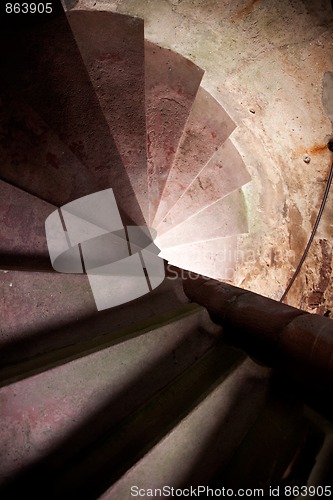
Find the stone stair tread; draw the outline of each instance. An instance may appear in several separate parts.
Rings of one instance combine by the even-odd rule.
[[[2,366],[28,359],[39,354],[51,351],[121,329],[152,318],[156,315],[170,312],[188,301],[183,292],[180,279],[165,279],[163,283],[149,294],[117,307],[98,312],[93,297],[89,284],[87,275],[77,275],[56,273],[13,271],[0,271],[1,277],[0,283],[2,300],[2,321],[0,333],[0,354]]]
[[[66,441],[68,443],[63,455],[64,460],[79,447],[89,446],[105,432],[123,420],[162,388],[178,376],[211,348],[215,343],[219,328],[211,322],[207,312],[201,308],[197,308],[192,314],[177,320],[170,319],[169,324],[152,329],[141,336],[127,339],[117,344],[85,356],[0,389],[0,397],[3,402],[0,437],[2,450],[7,450],[7,460],[2,462],[0,476],[1,482],[44,456],[47,451]],[[86,425],[87,421],[94,421],[93,428],[78,440],[77,432],[80,427]]]
[[[28,268],[52,270],[45,234],[45,220],[56,208],[56,207],[12,185],[0,180],[0,269],[17,268]]]
[[[244,197],[241,190],[236,190],[214,203],[184,222],[158,237],[156,241],[158,246],[163,250],[169,247],[181,246],[203,241],[244,233],[248,231],[248,224],[246,214],[246,207]]]
[[[215,482],[233,489],[240,488],[257,488],[260,484],[267,492],[269,487],[280,482],[285,475],[286,471],[294,469],[295,475],[302,474],[302,468],[300,464],[303,460],[303,471],[311,467],[311,453],[307,441],[323,441],[323,435],[305,417],[302,403],[295,394],[291,395],[287,387],[282,385],[272,388],[265,407],[255,423],[230,461],[225,469],[218,472]],[[312,459],[314,463],[317,458],[318,449],[313,451]],[[292,480],[289,475],[289,485]],[[308,482],[304,476],[304,483]],[[252,460],[255,453],[256,459]]]
[[[242,441],[255,422],[265,405],[268,388],[268,381],[267,372],[248,360],[239,366],[225,379],[189,414],[164,438],[130,469],[112,486],[100,497],[104,500],[110,499],[119,500],[126,498],[133,485],[147,491],[141,498],[147,498],[151,496],[149,491],[167,486],[177,488],[187,488],[191,486],[208,485],[215,472],[227,465],[229,460],[241,445]]]
[[[84,171],[79,174],[83,181],[74,186],[73,198],[77,198],[112,186],[117,200],[122,200],[124,210],[128,218],[127,222],[131,221],[137,224],[144,224],[144,220],[134,192],[128,178],[118,150],[100,106],[99,102],[64,12],[61,15],[47,23],[36,24],[21,31],[2,31],[0,37],[0,54],[1,58],[0,69],[2,77],[9,87],[38,114],[49,127],[55,131],[66,146],[73,152],[84,167]],[[66,182],[70,185],[71,179],[62,174]],[[48,176],[44,171],[44,180]],[[55,200],[47,200],[56,204]],[[11,51],[7,50],[10,45]]]
[[[145,40],[146,96],[147,149],[148,159],[148,181],[150,212],[150,222],[154,218],[168,174],[172,164],[184,127],[200,84],[204,71],[190,61],[170,50],[156,45]]]
[[[165,249],[162,253],[162,257],[172,265],[198,274],[219,280],[232,280],[238,259],[237,248],[237,236],[233,235],[222,238],[217,238],[213,240],[198,242],[178,247],[173,247]]]
[[[180,141],[173,164],[171,168],[163,191],[161,197],[159,207],[152,225],[157,226],[177,201],[214,154],[229,136],[235,128],[235,124],[221,105],[203,87],[199,87],[198,91]]]
[[[148,194],[146,140],[145,105],[145,79],[143,19],[108,12],[75,10],[67,13],[71,28],[95,91],[102,111],[121,157],[125,172],[134,191],[146,221],[148,223]]]
[[[10,89],[5,83],[1,81],[0,88],[2,105],[0,109],[0,119],[1,133],[4,138],[0,143],[0,154],[1,158],[0,171],[1,179],[20,188],[53,205],[59,206],[75,198],[76,193],[85,191],[90,182],[90,177],[87,173],[85,168],[72,151],[61,141],[59,137],[32,108]]]
[[[64,492],[93,499],[100,495],[164,437],[187,415],[191,413],[213,391],[216,386],[221,384],[244,359],[244,354],[219,342],[193,364],[140,407],[90,446],[87,438],[81,440],[75,455],[68,459],[64,454],[68,449],[68,441],[62,442],[58,448],[39,464],[22,476],[23,480],[13,482],[11,493],[15,492],[15,487],[22,484],[26,491],[29,487],[39,493],[44,487],[40,484],[36,484],[36,478],[39,477],[45,463],[49,464],[45,471],[48,487],[52,494],[51,498],[63,497]],[[92,419],[83,423],[82,427],[77,429],[76,436],[82,437],[94,420]]]
[[[195,214],[249,182],[251,178],[245,166],[242,158],[230,139],[227,139],[208,163],[190,185],[157,228],[158,234],[161,235],[182,222],[187,221],[195,216]]]

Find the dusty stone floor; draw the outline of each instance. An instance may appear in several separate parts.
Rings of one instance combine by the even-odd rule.
[[[187,57],[205,70],[202,84],[223,106],[238,125],[232,137],[253,178],[253,182],[244,188],[250,224],[250,234],[239,237],[240,260],[234,284],[276,299],[280,298],[305,248],[321,202],[333,155],[325,146],[332,135],[332,124],[323,106],[322,99],[324,73],[333,70],[333,12],[329,0],[204,0],[79,0],[76,8],[106,10],[137,16],[145,19],[145,37],[152,42],[172,49]],[[320,314],[333,315],[332,256],[332,221],[333,204],[331,192],[314,242],[302,270],[286,300],[289,304]]]

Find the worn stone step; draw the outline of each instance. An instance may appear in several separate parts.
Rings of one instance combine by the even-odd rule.
[[[45,270],[52,271],[45,234],[45,220],[56,208],[56,207],[12,185],[0,180],[0,269],[26,269]]]
[[[203,74],[203,70],[177,53],[146,41],[145,46],[146,117],[147,129],[148,176],[150,215],[150,223],[153,219],[159,204],[164,186],[170,169],[187,119],[200,84]]]
[[[251,179],[241,156],[234,145],[231,139],[227,139],[208,163],[188,187],[176,204],[172,208],[163,220],[157,227],[158,234],[161,235],[170,230],[182,222],[187,221],[207,207],[248,183]]]
[[[265,405],[269,383],[269,374],[267,370],[259,368],[252,362],[246,361],[231,372],[225,373],[218,378],[215,387],[186,415],[175,425],[162,440],[144,456],[110,488],[102,495],[102,499],[125,499],[132,492],[131,487],[136,486],[147,491],[141,498],[159,497],[146,490],[168,486],[177,489],[191,486],[208,485],[216,470],[225,467],[228,462],[235,452],[241,445],[242,441],[253,425]]]
[[[247,232],[248,228],[247,215],[246,206],[242,190],[237,190],[232,193],[219,200],[187,220],[158,237],[156,241],[158,246],[164,251],[169,247],[179,247],[197,242],[215,239]]]
[[[183,133],[172,167],[170,171],[163,191],[158,209],[152,225],[157,226],[163,219],[177,201],[214,154],[228,137],[235,128],[235,124],[224,109],[203,87],[199,87],[191,112],[185,126]]]
[[[2,308],[0,335],[0,352],[1,364],[4,369],[9,366],[43,353],[49,352],[106,334],[118,335],[119,330],[151,319],[156,315],[168,313],[188,301],[183,292],[181,278],[176,274],[170,275],[161,285],[150,293],[128,303],[98,312],[90,287],[87,275],[78,275],[57,273],[10,271],[0,271],[0,289]]]
[[[307,484],[310,471],[315,464],[317,454],[323,441],[323,433],[311,423],[307,417],[300,396],[290,389],[289,384],[284,384],[274,378],[266,406],[224,470],[220,469],[214,479],[214,485],[218,487],[222,485],[233,490],[240,488],[253,490],[259,487],[264,488],[267,497],[269,489],[273,485],[291,484],[296,480],[298,484]]]
[[[148,223],[148,194],[146,140],[145,105],[145,77],[143,20],[110,12],[86,11],[70,11],[67,16],[85,66],[90,78],[100,106],[118,150],[124,167],[124,174],[126,174],[138,201],[146,222]],[[124,199],[123,208],[127,203]]]
[[[194,243],[177,247],[166,248],[160,255],[171,264],[185,270],[219,280],[232,280],[239,258],[237,250],[237,236],[227,236],[227,237]]]
[[[22,476],[15,479],[9,490],[12,494],[23,487],[25,491],[32,488],[39,499],[45,491],[43,485],[36,480],[42,474],[47,481],[50,498],[58,498],[64,494],[82,496],[88,499],[97,498],[113,483],[138,461],[202,402],[218,386],[223,383],[244,358],[240,353],[219,343],[163,389],[157,393],[144,405],[89,446],[81,441],[76,453],[68,460],[64,452],[67,448],[67,442],[63,442],[57,450]],[[92,419],[78,429],[76,435],[84,436],[94,420]]]
[[[11,31],[2,31],[0,37],[0,70],[2,78],[17,95],[39,114],[45,123],[58,134],[62,142],[73,152],[84,167],[84,171],[80,173],[80,181],[72,186],[70,170],[67,175],[63,172],[58,174],[70,187],[74,199],[112,186],[118,203],[123,203],[128,220],[140,225],[145,223],[133,189],[129,181],[116,144],[106,120],[64,12],[47,23],[28,26],[25,30]],[[45,168],[43,175],[43,182],[37,195],[57,205],[60,204],[55,199],[51,200],[42,195],[52,185]],[[16,131],[16,125],[12,121],[11,126]],[[28,147],[23,143],[22,150]],[[55,0],[58,5],[61,0]]]
[[[60,140],[59,136],[20,96],[15,94],[8,84],[0,82],[0,91],[1,104],[0,113],[0,120],[1,134],[3,138],[0,142],[0,175],[1,179],[20,188],[25,191],[55,206],[59,206],[76,198],[77,193],[83,193],[92,180],[85,167],[67,145]]]
[[[201,308],[191,306],[187,315],[172,318],[162,326],[158,325],[134,337],[123,337],[118,343],[92,353],[82,353],[82,357],[0,389],[2,412],[0,440],[2,450],[6,450],[6,460],[0,464],[1,484],[18,474],[14,482],[18,487],[23,479],[20,473],[33,466],[31,474],[36,470],[44,470],[50,481],[48,486],[51,490],[67,472],[65,464],[70,463],[70,477],[74,466],[81,467],[80,461],[88,449],[103,446],[115,429],[126,427],[129,433],[123,444],[127,447],[130,441],[137,438],[137,433],[149,432],[150,423],[155,422],[160,432],[164,429],[163,422],[159,423],[162,405],[166,412],[162,420],[168,421],[168,408],[173,400],[174,388],[167,389],[168,397],[160,397],[160,391],[179,377],[183,379],[183,374],[216,343],[220,329],[210,321],[208,313]],[[139,417],[129,417],[141,406],[146,404],[153,395],[157,403],[148,404],[149,409],[145,410],[147,418],[142,420],[141,409],[137,413]],[[116,446],[109,450],[113,452],[123,447],[119,436],[115,431]],[[188,393],[183,404],[184,409],[193,396]],[[194,382],[185,374],[188,388]],[[176,417],[175,409],[170,405],[170,413]],[[225,369],[226,359],[218,364]],[[213,374],[220,370],[216,365]]]

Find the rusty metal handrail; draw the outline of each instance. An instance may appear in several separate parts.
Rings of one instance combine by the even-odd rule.
[[[277,368],[297,389],[302,395],[306,402],[327,416],[333,419],[333,321],[327,317],[311,314],[306,312],[246,290],[234,286],[201,276],[193,277],[189,274],[184,280],[184,290],[189,299],[205,307],[208,311],[212,320],[223,327],[224,338],[233,345],[242,349],[257,361],[268,366]]]

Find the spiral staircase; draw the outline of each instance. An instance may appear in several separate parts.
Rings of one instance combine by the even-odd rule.
[[[200,84],[204,71],[182,56],[145,40],[142,19],[106,12],[72,10],[64,14],[59,3],[54,17],[35,24],[1,31],[1,185],[1,362],[1,498],[17,498],[23,492],[37,498],[130,498],[130,487],[151,488],[208,484],[217,487],[264,487],[289,481],[307,482],[325,433],[303,411],[302,403],[272,376],[271,370],[263,368],[223,341],[220,328],[213,324],[204,308],[190,303],[182,291],[181,269],[232,282],[234,269],[241,264],[237,236],[248,231],[245,199],[241,188],[252,180],[232,140],[235,124],[223,107]],[[51,267],[44,230],[45,220],[58,206],[112,186],[124,223],[152,227],[157,233],[156,242],[166,263],[167,280],[150,294],[118,307],[97,312],[87,276],[55,273]]]

